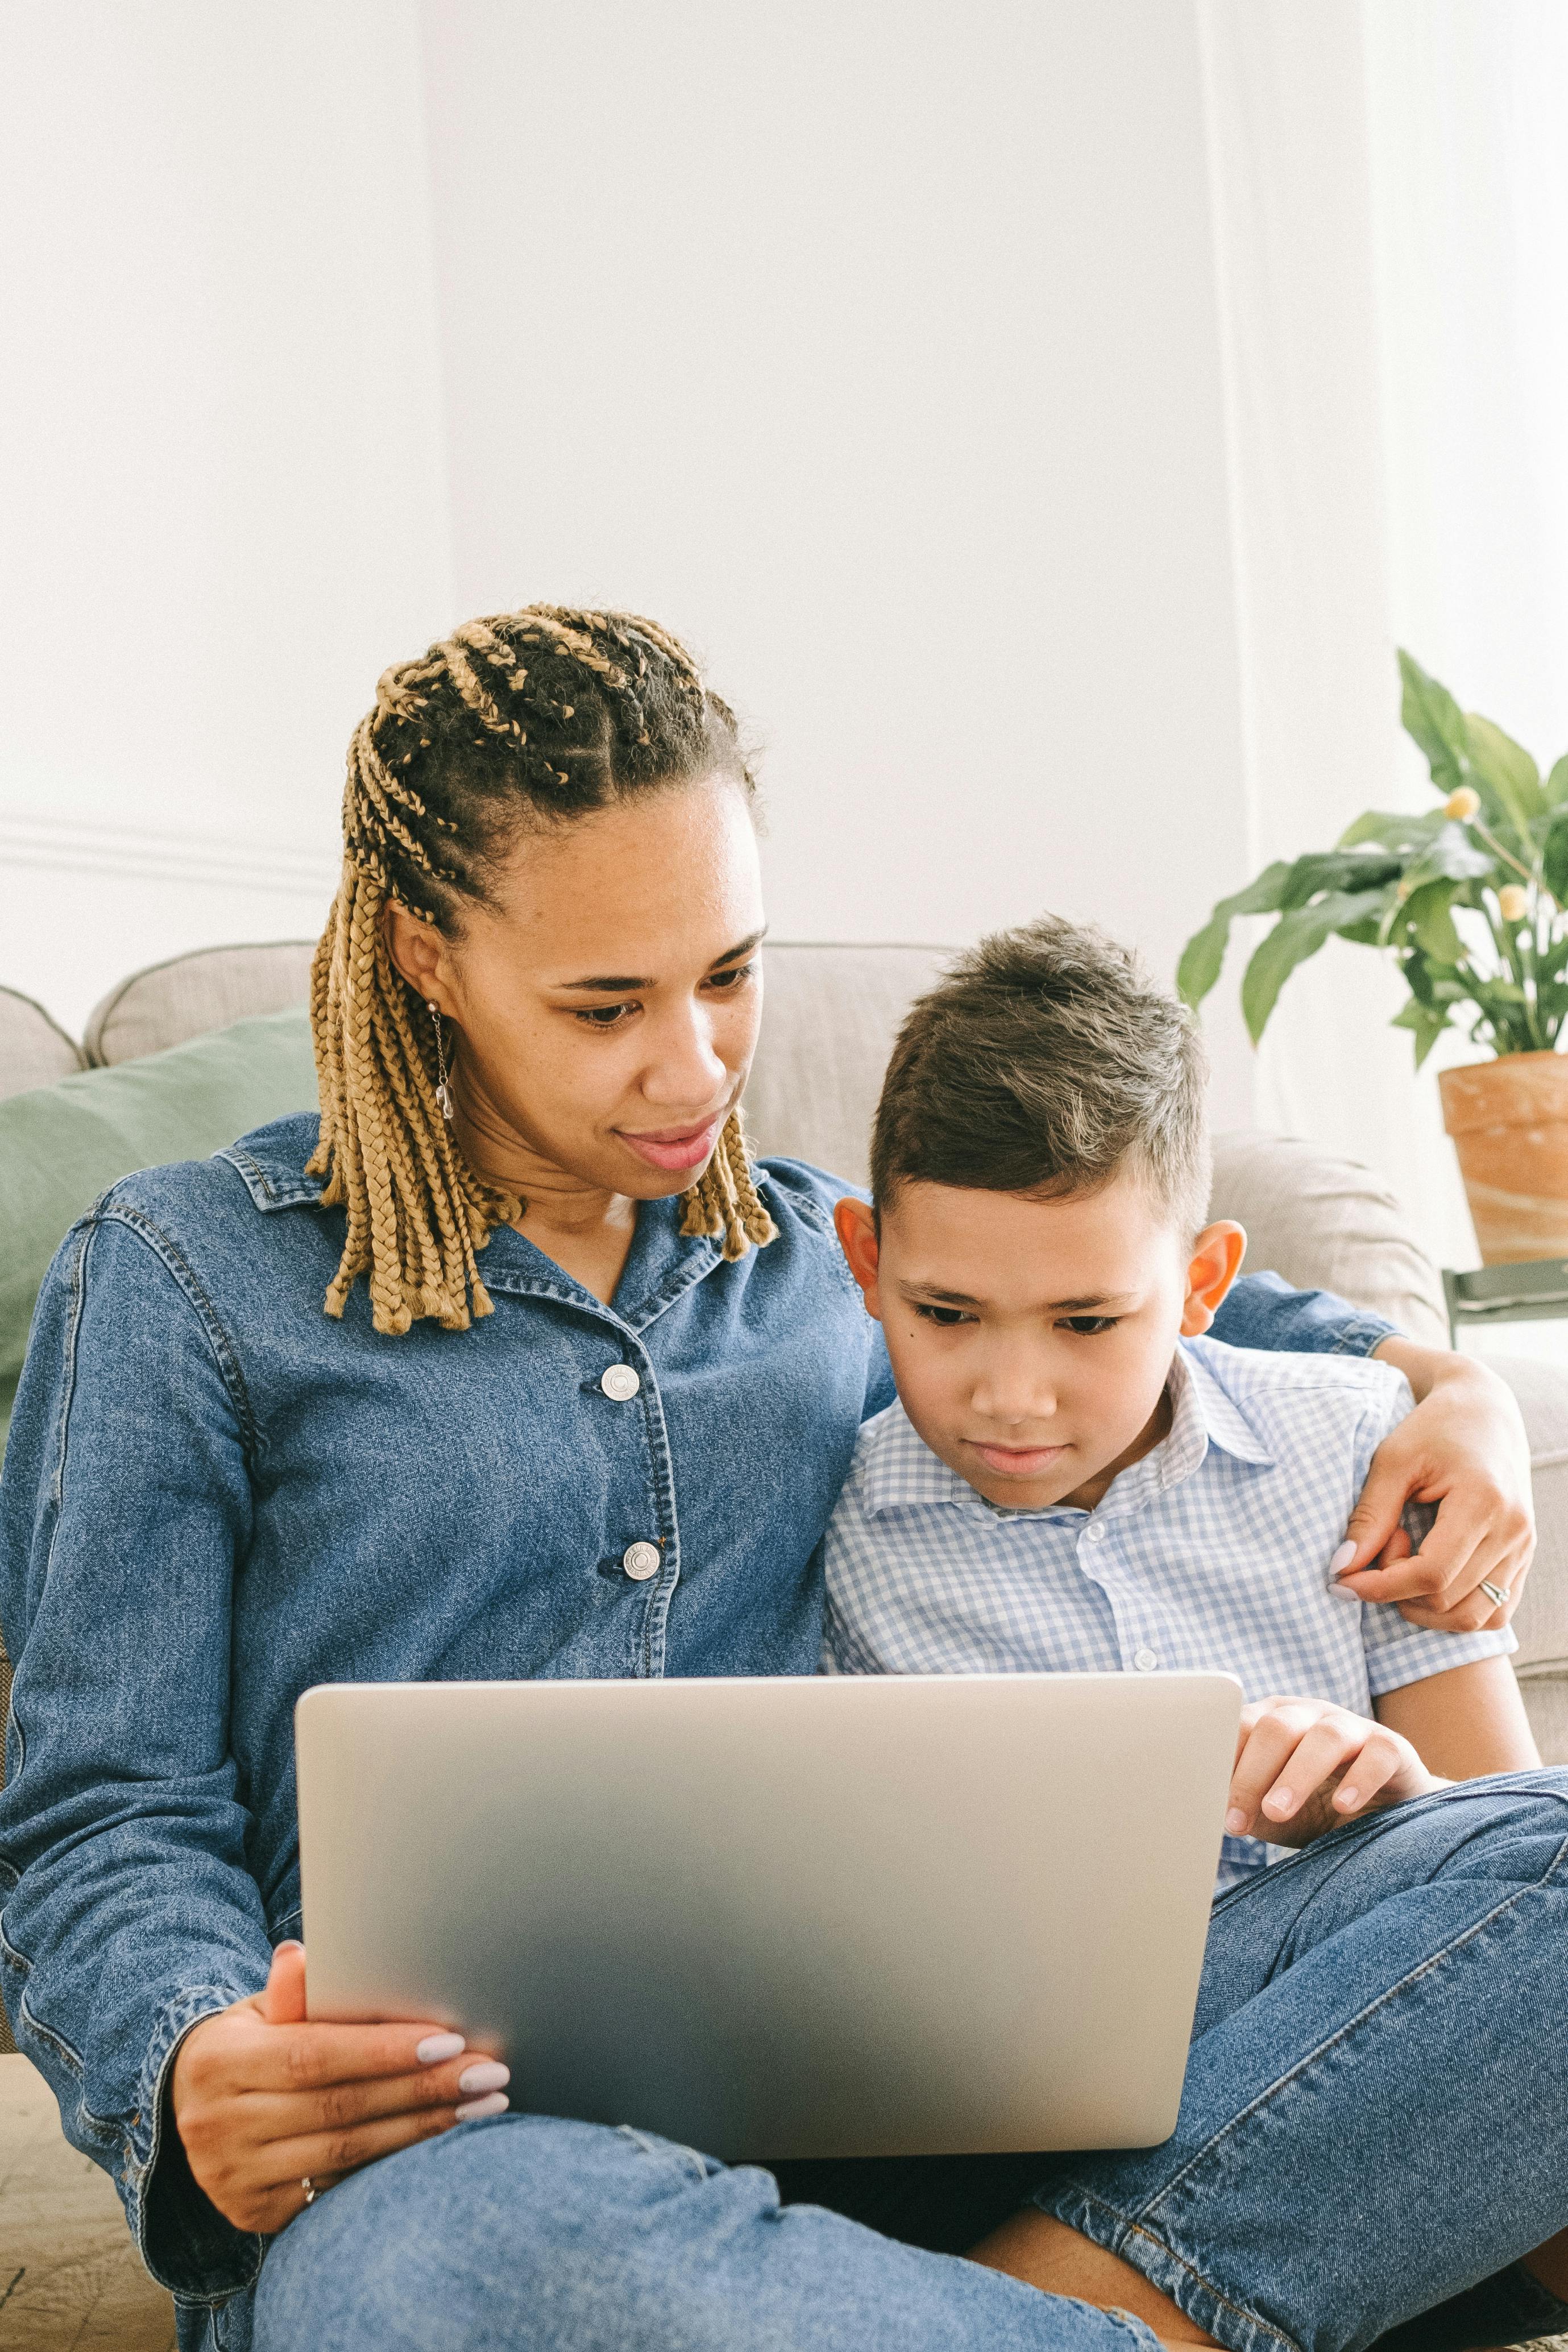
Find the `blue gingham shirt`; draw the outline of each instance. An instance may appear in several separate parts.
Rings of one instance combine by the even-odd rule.
[[[1171,1378],[1172,1428],[1158,1446],[1118,1475],[1096,1508],[997,1509],[923,1444],[898,1402],[866,1423],[826,1536],[827,1661],[845,1673],[1230,1671],[1250,1701],[1281,1694],[1318,1696],[1367,1716],[1376,1696],[1517,1645],[1510,1630],[1451,1634],[1411,1627],[1392,1605],[1365,1605],[1331,1593],[1328,1570],[1377,1446],[1414,1404],[1405,1376],[1374,1360],[1238,1349],[1208,1339],[1180,1342]],[[1218,1886],[1235,1883],[1280,1852],[1257,1840],[1225,1838]]]

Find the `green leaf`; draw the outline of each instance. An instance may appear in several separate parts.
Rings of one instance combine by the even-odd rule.
[[[1406,867],[1404,879],[1412,892],[1431,879],[1441,878],[1457,881],[1491,877],[1496,873],[1506,872],[1510,879],[1518,879],[1511,868],[1501,868],[1498,860],[1472,839],[1465,826],[1458,822],[1445,821],[1418,859]]]
[[[1468,736],[1465,718],[1452,696],[1401,647],[1397,656],[1403,684],[1401,722],[1427,758],[1435,787],[1446,796],[1466,781],[1470,757]]]
[[[1415,1038],[1415,1066],[1419,1069],[1436,1040],[1449,1024],[1447,1014],[1433,1010],[1413,997],[1394,1019],[1391,1024],[1413,1031]]]
[[[1370,811],[1356,820],[1340,837],[1337,846],[1345,851],[1364,843],[1375,844],[1393,853],[1425,847],[1448,820],[1440,809],[1417,815],[1404,813]]]
[[[1568,801],[1568,753],[1564,753],[1555,763],[1545,781],[1543,790],[1546,802],[1554,808]]]
[[[1309,906],[1285,911],[1255,951],[1243,980],[1241,1005],[1255,1045],[1261,1036],[1285,980],[1300,963],[1319,950],[1330,936],[1343,927],[1356,926],[1373,917],[1382,908],[1384,894],[1380,890],[1330,894]]]
[[[1403,857],[1381,855],[1373,849],[1308,854],[1295,860],[1279,903],[1285,910],[1303,907],[1322,891],[1380,887],[1399,878],[1404,869]]]
[[[1177,968],[1177,992],[1187,1005],[1195,1010],[1218,980],[1233,919],[1239,915],[1276,911],[1282,905],[1282,894],[1293,869],[1290,861],[1275,861],[1245,889],[1217,903],[1207,923],[1186,942]]]
[[[1534,821],[1545,814],[1547,805],[1536,763],[1531,755],[1489,719],[1473,712],[1466,718],[1472,770],[1476,778],[1490,784],[1519,835],[1529,840]]]
[[[1427,956],[1447,966],[1455,966],[1464,958],[1464,945],[1457,930],[1450,909],[1456,884],[1439,878],[1412,892],[1404,904],[1402,912],[1412,938]]]
[[[1563,808],[1555,814],[1546,834],[1542,855],[1542,877],[1547,888],[1561,906],[1568,902],[1568,808]]]

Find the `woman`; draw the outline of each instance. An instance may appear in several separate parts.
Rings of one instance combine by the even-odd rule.
[[[433,2028],[305,2024],[289,1719],[298,1692],[321,1679],[812,1671],[822,1612],[815,1549],[861,1420],[891,1392],[830,1226],[836,1183],[792,1162],[751,1168],[736,1113],[759,1023],[762,911],[746,768],[732,718],[672,637],[631,616],[537,608],[467,627],[386,676],[350,748],[343,880],[312,979],[322,1117],[280,1120],[211,1160],[127,1179],[68,1237],[41,1298],[0,1495],[0,1596],[16,1664],[10,1782],[0,1803],[6,1995],[19,2041],[53,2081],[71,2138],[113,2172],[149,2266],[180,2298],[182,2345],[660,2345],[1107,2343],[1130,2324],[947,2255],[1002,2223],[1026,2187],[1006,2165],[858,2174],[843,2196],[909,2244],[799,2203],[779,2226],[773,2182],[639,2136],[506,2116],[496,2071]],[[1302,2188],[1321,2148],[1359,2147],[1366,2189],[1331,2232],[1357,2307],[1311,2318],[1321,2341],[1359,2339],[1528,2252],[1568,2218],[1565,2126],[1538,2120],[1528,2184],[1493,2147],[1500,2083],[1533,2115],[1554,2095],[1538,2016],[1565,1992],[1548,1845],[1568,1833],[1568,1782],[1537,1774],[1414,1816],[1404,1837],[1342,1832],[1321,1887],[1300,1857],[1294,1905],[1254,1897],[1244,1933],[1215,1935],[1194,2066],[1205,2148],[1241,2093],[1276,2132],[1280,2222],[1258,2244],[1246,2194],[1215,2181],[1182,2241],[1100,2228],[1119,2190],[1106,2166],[1048,2284],[1193,2332],[1183,2305],[1237,2345],[1289,2330],[1301,2305]],[[1528,1514],[1493,1473],[1518,1436],[1496,1382],[1320,1299],[1242,1285],[1226,1335],[1271,1345],[1384,1347],[1426,1400],[1381,1456],[1360,1550],[1370,1561],[1413,1488],[1446,1500],[1427,1557],[1356,1580],[1437,1622],[1482,1622],[1524,1568]],[[1318,2062],[1334,2000],[1282,1946],[1337,1901],[1344,1979],[1396,2008],[1404,2052],[1376,2051],[1353,2102]],[[1482,2011],[1394,2000],[1473,1926],[1476,1858],[1511,1926]],[[1408,2105],[1439,2080],[1454,2116],[1430,2137],[1455,2179],[1427,2193],[1419,2257],[1390,2255],[1391,2178]],[[1488,2325],[1518,2333],[1521,2297],[1559,2310],[1541,2279],[1510,2272]],[[1290,2120],[1258,2087],[1311,2067],[1314,2117]],[[1430,1888],[1463,1882],[1435,1924]]]

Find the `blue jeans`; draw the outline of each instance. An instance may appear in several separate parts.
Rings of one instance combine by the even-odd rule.
[[[883,2230],[813,2202],[782,2203],[775,2179],[760,2167],[730,2168],[644,2134],[514,2115],[470,2126],[364,2170],[322,2198],[271,2245],[256,2294],[254,2352],[452,2352],[525,2346],[531,2352],[1151,2352],[1142,2324],[1029,2288],[931,2247],[980,2237],[1024,2197],[1123,2257],[1233,2352],[1352,2352],[1429,2311],[1405,2340],[1475,2344],[1563,2328],[1568,2310],[1512,2266],[1568,2222],[1568,1777],[1554,1769],[1473,1783],[1337,1832],[1224,1896],[1215,1910],[1178,2129],[1160,2148],[1075,2157],[820,2167],[816,2185]]]

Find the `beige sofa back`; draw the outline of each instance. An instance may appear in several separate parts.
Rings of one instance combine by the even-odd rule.
[[[794,1155],[864,1182],[868,1129],[886,1055],[909,1002],[938,974],[950,950],[930,945],[857,945],[776,942],[767,950],[767,1003],[761,1045],[748,1093],[748,1115],[759,1150]],[[1415,1339],[1441,1343],[1447,1330],[1439,1276],[1410,1233],[1395,1198],[1373,1172],[1303,1141],[1242,1131],[1216,1139],[1213,1213],[1238,1219],[1248,1229],[1247,1271],[1271,1268],[1300,1286],[1323,1286],[1384,1315]],[[162,1049],[204,1029],[305,1001],[311,944],[304,941],[206,950],[137,973],[105,997],[88,1027],[92,1058],[107,1062]],[[1542,1534],[1539,1561],[1519,1619],[1521,1673],[1543,1748],[1568,1762],[1568,1373],[1524,1360],[1502,1368],[1522,1405],[1531,1441]],[[37,1005],[0,992],[0,1097],[26,1072],[42,1072],[51,1055],[75,1067],[76,1047]],[[57,1067],[22,1079],[35,1086],[64,1073]]]

